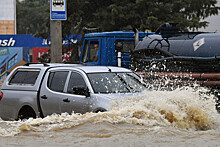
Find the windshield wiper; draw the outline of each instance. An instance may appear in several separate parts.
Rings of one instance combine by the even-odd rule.
[[[132,93],[136,92],[135,91],[134,88],[131,87],[120,75],[116,73],[117,76],[121,81],[124,85],[127,90]]]

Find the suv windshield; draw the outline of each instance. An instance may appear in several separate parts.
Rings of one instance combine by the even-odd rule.
[[[136,92],[140,92],[144,90],[146,90],[146,88],[145,84],[141,82],[141,80],[136,74],[132,73],[115,73],[111,72],[113,73],[93,73],[87,74],[93,88],[95,93],[125,93]]]

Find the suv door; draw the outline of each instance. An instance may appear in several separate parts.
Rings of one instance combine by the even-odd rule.
[[[61,107],[61,111],[63,112],[67,112],[71,114],[74,110],[75,113],[85,113],[89,111],[89,103],[90,97],[83,92],[87,92],[88,95],[88,88],[82,74],[76,71],[72,71],[68,81],[68,85],[65,96],[65,100],[64,98]],[[75,92],[74,90],[75,88]],[[77,90],[79,91],[76,91]]]
[[[40,103],[42,111],[44,116],[50,115],[54,113],[60,114],[61,112],[61,104],[63,101],[64,98],[65,100],[64,88],[66,84],[66,80],[69,73],[69,71],[61,70],[54,71],[52,70],[48,72],[47,73],[41,87],[40,92]]]

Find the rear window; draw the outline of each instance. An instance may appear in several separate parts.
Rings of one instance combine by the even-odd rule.
[[[40,70],[18,70],[12,77],[9,82],[9,85],[34,85],[38,76],[40,72]]]

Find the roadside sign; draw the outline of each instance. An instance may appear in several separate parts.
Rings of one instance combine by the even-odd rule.
[[[66,0],[50,0],[50,19],[53,20],[65,20],[67,19],[66,12]]]

